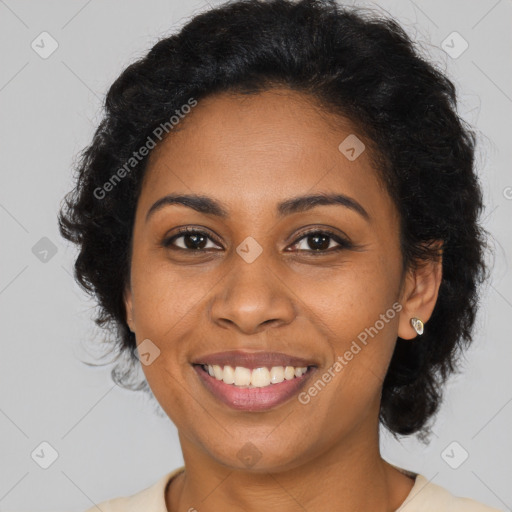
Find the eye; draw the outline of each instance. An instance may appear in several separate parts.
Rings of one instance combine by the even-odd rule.
[[[188,227],[178,229],[178,234],[177,234],[165,239],[162,243],[163,246],[167,248],[171,248],[180,250],[200,252],[209,249],[215,248],[215,245],[208,246],[208,242],[212,242],[212,237],[207,233],[203,231]],[[176,244],[175,241],[182,239],[181,244]]]
[[[298,239],[294,243],[291,247],[299,251],[312,253],[312,255],[317,255],[339,251],[345,249],[349,249],[354,247],[350,241],[330,231],[314,229],[306,232]]]

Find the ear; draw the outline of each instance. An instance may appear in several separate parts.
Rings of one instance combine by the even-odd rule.
[[[415,338],[417,334],[410,322],[411,317],[419,318],[424,324],[430,319],[436,303],[442,278],[442,241],[436,241],[432,245],[438,249],[437,256],[431,260],[419,262],[415,267],[408,270],[403,284],[400,302],[403,308],[400,312],[398,331],[398,337],[409,340]]]
[[[126,315],[126,321],[131,331],[135,333],[135,326],[133,309],[132,294],[131,290],[129,286],[127,286],[123,295]]]

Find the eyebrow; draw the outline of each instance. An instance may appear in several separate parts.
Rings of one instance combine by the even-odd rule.
[[[370,216],[360,203],[354,199],[343,194],[336,194],[318,193],[316,194],[294,197],[278,204],[277,209],[278,217],[283,217],[294,213],[307,211],[317,206],[328,205],[340,205],[350,209],[361,215],[365,220],[370,221]],[[146,215],[146,222],[152,214],[166,206],[176,204],[185,206],[203,214],[216,216],[224,219],[229,217],[228,211],[216,200],[207,196],[192,194],[169,194],[157,200],[149,209]]]

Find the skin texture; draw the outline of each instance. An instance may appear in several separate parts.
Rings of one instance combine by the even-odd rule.
[[[397,336],[411,340],[417,336],[408,320],[415,315],[426,323],[433,311],[441,278],[441,265],[431,262],[414,271],[403,272],[397,211],[371,164],[368,150],[351,162],[337,148],[354,129],[348,121],[320,111],[312,99],[285,88],[248,96],[222,94],[204,98],[151,155],[137,207],[133,236],[131,275],[125,301],[128,323],[139,343],[147,338],[160,348],[160,356],[143,369],[155,396],[178,429],[186,470],[169,484],[166,497],[168,510],[275,510],[288,511],[397,510],[414,483],[383,460],[379,454],[378,423],[380,392]],[[325,373],[365,328],[372,326],[397,300],[404,308],[305,406],[295,398],[265,412],[239,412],[218,401],[205,388],[190,363],[199,356],[226,350],[277,351],[303,357],[317,364],[315,380]],[[370,220],[344,205],[324,205],[278,218],[275,205],[289,198],[317,192],[346,194],[363,206]],[[208,195],[220,202],[230,215],[225,220],[181,205],[167,205],[146,218],[149,208],[168,193]],[[191,226],[209,233],[205,252],[164,247],[162,241],[176,234],[178,226]],[[315,246],[302,232],[313,227],[347,237],[356,247],[333,252],[338,243],[329,237],[322,254],[313,254]],[[264,250],[250,265],[235,250],[250,235]],[[247,468],[237,454],[250,441],[262,456],[252,468]],[[185,248],[183,235],[173,245]]]

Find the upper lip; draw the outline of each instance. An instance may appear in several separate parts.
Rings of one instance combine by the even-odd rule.
[[[253,369],[263,367],[288,366],[301,367],[316,366],[311,360],[307,360],[303,358],[279,352],[248,352],[240,350],[227,351],[210,354],[195,359],[191,364],[214,365],[224,366],[227,365],[234,367],[238,366]]]

